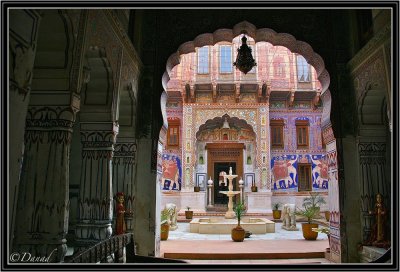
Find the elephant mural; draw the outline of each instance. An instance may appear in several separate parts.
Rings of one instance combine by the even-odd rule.
[[[323,189],[328,189],[328,166],[327,162],[323,159],[321,155],[317,156],[311,156],[310,154],[310,158],[312,162],[312,168],[313,186],[314,188]]]
[[[296,167],[295,165],[297,161],[297,155],[291,155],[293,156],[288,156],[292,159],[290,160],[281,160],[273,159],[272,164],[273,164],[271,174],[272,181],[274,185],[274,189],[281,189],[295,188],[297,185],[296,177],[297,173]]]
[[[161,182],[163,191],[164,190],[180,190],[181,184],[181,163],[179,158],[173,155],[165,155],[163,156],[162,165],[162,177]]]

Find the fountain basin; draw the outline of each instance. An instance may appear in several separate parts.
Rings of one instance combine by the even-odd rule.
[[[237,194],[239,194],[242,192],[238,191],[219,191],[219,193],[224,194],[228,196],[233,196]]]
[[[237,219],[231,219],[209,218],[194,218],[190,223],[190,233],[211,234],[230,234],[232,229],[237,226]],[[243,218],[239,224],[246,230],[256,234],[275,233],[275,223],[270,220],[262,218]]]

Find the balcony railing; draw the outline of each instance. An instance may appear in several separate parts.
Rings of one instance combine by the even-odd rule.
[[[125,234],[113,236],[108,239],[104,240],[85,250],[74,255],[69,259],[66,260],[66,263],[136,263],[187,263],[184,261],[171,259],[152,257],[136,255],[135,250],[134,244],[133,233],[127,233]]]

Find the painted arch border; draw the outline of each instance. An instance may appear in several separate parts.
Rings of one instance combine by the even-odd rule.
[[[253,38],[257,42],[268,42],[276,46],[284,46],[293,52],[301,55],[313,66],[317,73],[318,79],[321,84],[321,90],[320,97],[323,103],[323,109],[321,121],[321,127],[323,131],[323,136],[327,144],[327,152],[332,158],[332,164],[330,168],[330,173],[334,174],[338,172],[337,162],[336,158],[337,154],[336,140],[334,136],[333,129],[330,119],[332,100],[331,94],[329,89],[330,81],[330,76],[325,67],[325,63],[320,55],[316,53],[308,43],[296,39],[293,35],[286,33],[278,33],[271,29],[267,28],[258,29],[252,24],[247,21],[242,21],[234,26],[232,29],[219,29],[211,33],[204,33],[199,35],[192,41],[185,42],[179,46],[178,50],[169,57],[166,64],[166,70],[162,77],[162,85],[164,89],[164,94],[167,90],[167,86],[172,69],[180,63],[181,55],[194,52],[196,47],[200,47],[208,45],[214,45],[219,42],[225,41],[230,42],[237,36],[244,33]],[[329,198],[330,206],[332,226],[330,227],[332,234],[330,239],[332,250],[334,262],[340,262],[341,256],[340,221],[340,215],[338,199],[337,199]],[[333,179],[334,186],[330,186],[330,191],[334,188],[338,191],[338,179]],[[165,117],[167,112],[162,112]],[[338,195],[332,191],[338,198]]]
[[[211,33],[204,33],[197,36],[194,40],[186,42],[180,45],[177,51],[168,58],[165,71],[162,77],[162,84],[165,92],[167,89],[167,85],[170,79],[170,75],[173,68],[180,63],[181,55],[195,52],[195,48],[215,44],[222,41],[231,42],[233,38],[241,34],[245,33],[251,37],[254,38],[255,42],[267,42],[272,44],[275,46],[283,46],[289,49],[293,52],[302,55],[315,69],[322,88],[321,91],[321,98],[324,104],[324,109],[322,118],[323,122],[322,126],[326,128],[330,123],[331,101],[331,97],[329,89],[330,81],[330,76],[328,72],[325,68],[325,64],[321,56],[315,52],[311,46],[307,43],[296,39],[293,35],[286,33],[278,33],[271,29],[265,28],[257,29],[256,26],[246,21],[242,21],[234,26],[232,29],[219,29]]]
[[[169,78],[172,68],[180,63],[180,56],[188,53],[195,52],[195,48],[210,45],[214,45],[219,42],[223,41],[230,42],[237,36],[244,33],[254,38],[255,42],[268,42],[276,46],[283,46],[295,53],[301,54],[315,69],[322,86],[321,92],[323,93],[328,89],[330,82],[330,77],[328,72],[325,68],[324,61],[320,55],[313,51],[312,47],[307,43],[296,39],[293,35],[286,33],[278,33],[271,29],[267,28],[258,29],[252,24],[246,21],[244,21],[237,24],[231,29],[219,29],[212,33],[206,33],[198,35],[193,41],[186,42],[179,46],[178,50],[168,58],[165,71],[162,80],[164,89],[166,89]]]

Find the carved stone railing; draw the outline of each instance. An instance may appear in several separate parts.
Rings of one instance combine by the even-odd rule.
[[[77,253],[64,261],[67,263],[108,263],[112,262],[117,263],[186,263],[185,261],[181,260],[136,255],[133,237],[133,233],[128,233],[114,236],[102,241],[91,247],[81,252]],[[124,247],[125,249],[125,255],[124,252]]]
[[[129,244],[133,243],[133,233],[127,233],[125,234],[113,236],[109,238],[98,243],[84,251],[78,253],[65,262],[72,263],[96,263],[100,262],[102,263],[111,262],[108,260],[114,260],[115,263],[124,263],[124,248]],[[134,252],[131,253],[134,254]]]

